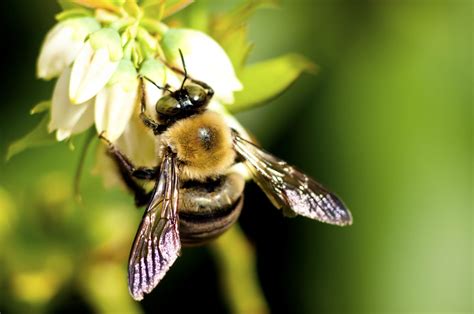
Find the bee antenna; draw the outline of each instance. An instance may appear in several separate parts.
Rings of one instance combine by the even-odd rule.
[[[183,67],[184,71],[184,78],[182,83],[180,89],[182,89],[188,77],[187,71],[184,59],[183,54],[180,48],[179,51],[179,52]]]
[[[142,76],[142,78],[144,78],[154,85],[156,87],[161,90],[165,90],[171,93],[173,92],[169,89],[169,88],[165,86],[166,87],[162,87],[158,85],[152,80],[149,78],[145,76]]]

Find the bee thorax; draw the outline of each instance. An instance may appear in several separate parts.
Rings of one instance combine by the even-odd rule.
[[[219,114],[208,111],[201,114],[195,115],[177,122],[170,127],[163,135],[163,144],[171,148],[176,155],[180,163],[180,175],[182,179],[203,180],[223,174],[233,163],[235,159],[235,153],[233,148],[231,132],[229,128]]]

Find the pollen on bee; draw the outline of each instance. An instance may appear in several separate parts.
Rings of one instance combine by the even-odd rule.
[[[177,155],[177,157],[181,164],[180,171],[180,175],[182,179],[204,180],[204,179],[221,175],[234,163],[235,157],[230,129],[219,114],[211,111],[206,112],[178,121],[169,128],[163,135],[163,143],[171,148]]]

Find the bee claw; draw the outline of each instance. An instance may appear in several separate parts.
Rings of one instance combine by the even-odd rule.
[[[106,131],[105,130],[101,132],[98,137],[99,137],[99,139],[103,141],[103,142],[109,146],[112,146],[112,142],[108,139],[105,136]]]

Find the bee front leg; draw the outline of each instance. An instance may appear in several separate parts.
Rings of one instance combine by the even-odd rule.
[[[147,167],[136,167],[125,154],[121,153],[102,133],[99,136],[102,141],[108,146],[108,152],[114,160],[121,175],[123,181],[134,194],[136,207],[140,207],[146,205],[149,201],[152,195],[152,192],[148,192],[134,179],[153,180],[157,178],[159,172],[158,167],[149,168]]]
[[[138,179],[149,180],[155,180],[157,177],[159,169],[158,167],[136,167],[125,154],[121,153],[119,149],[115,147],[115,145],[106,138],[102,132],[99,137],[108,147],[108,153],[113,156],[120,169],[127,173],[128,175]]]

